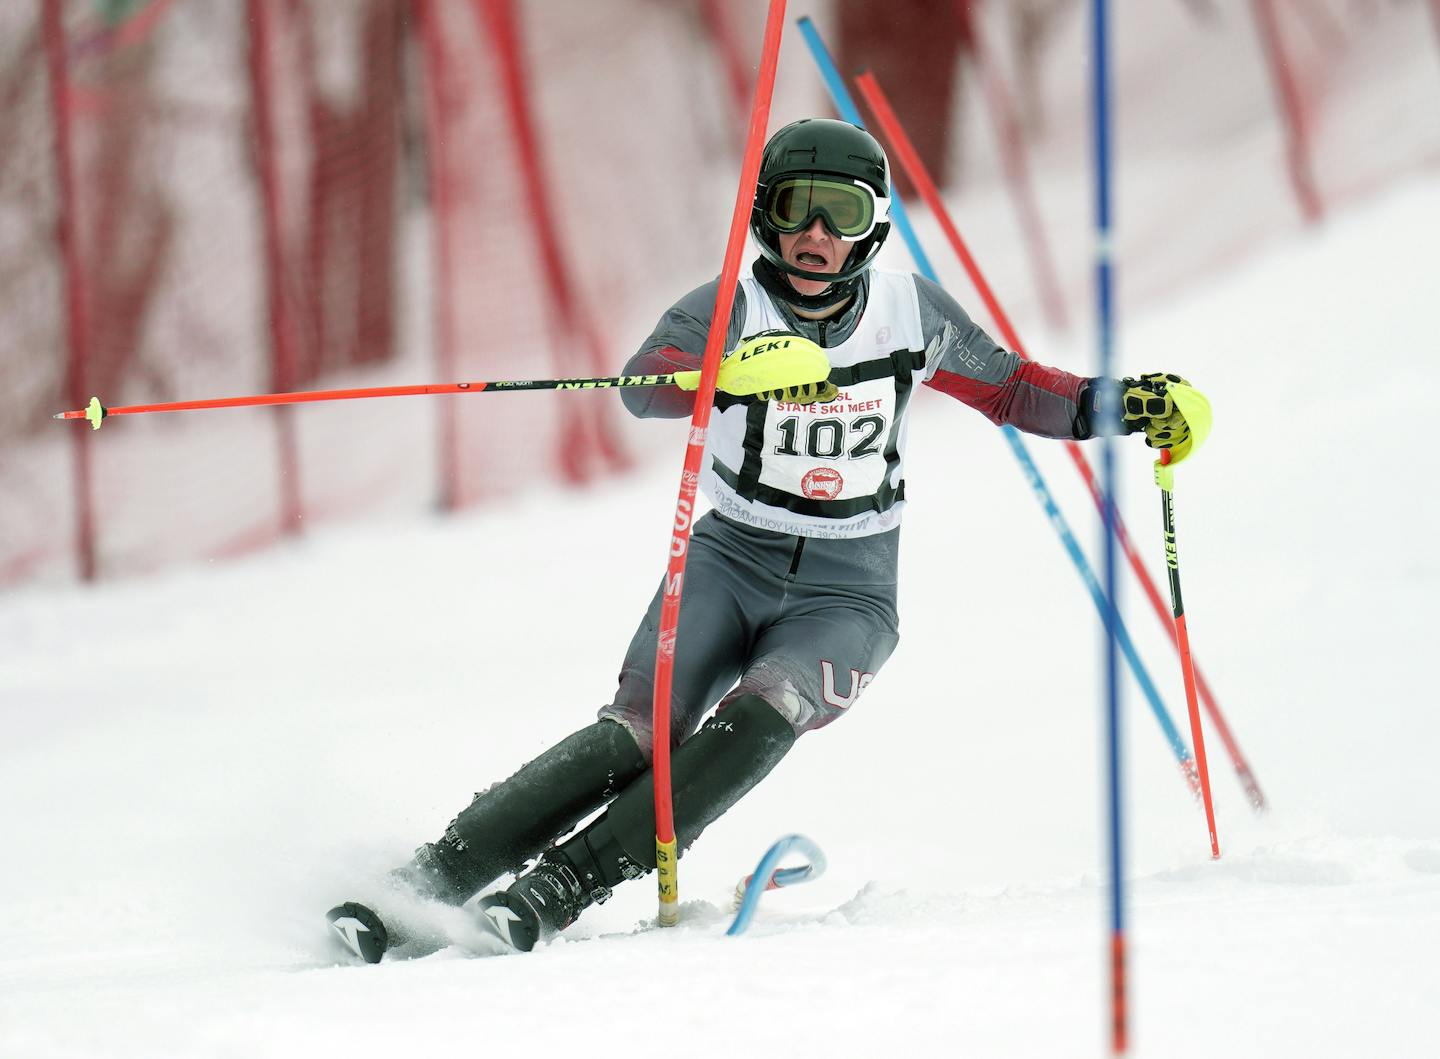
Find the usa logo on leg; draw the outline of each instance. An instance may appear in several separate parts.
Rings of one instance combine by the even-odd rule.
[[[874,679],[874,673],[859,671],[853,668],[849,669],[850,683],[849,695],[842,696],[837,692],[835,684],[835,667],[829,660],[821,660],[822,684],[822,696],[827,704],[838,709],[847,709],[856,701],[863,690]]]

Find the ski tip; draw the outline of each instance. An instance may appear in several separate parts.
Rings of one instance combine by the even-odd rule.
[[[388,944],[388,937],[384,924],[376,913],[365,905],[354,902],[346,902],[331,909],[326,916],[332,936],[346,952],[365,963],[372,964],[380,962]]]
[[[541,925],[537,917],[526,910],[523,905],[515,905],[504,891],[482,897],[478,903],[477,923],[485,933],[501,943],[510,952],[530,952],[542,937]]]

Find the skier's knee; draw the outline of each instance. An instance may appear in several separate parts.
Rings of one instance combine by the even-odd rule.
[[[731,700],[674,753],[672,764],[674,823],[680,848],[685,849],[709,825],[766,776],[794,744],[797,735],[788,721],[766,700],[756,695],[743,695]],[[646,869],[654,868],[654,839],[655,831],[653,775],[649,772],[612,802],[606,815],[591,827],[612,836],[628,862]]]
[[[850,670],[848,688],[838,689],[841,679],[829,662],[823,662],[814,670],[794,666],[762,665],[748,673],[721,706],[722,712],[730,702],[749,697],[763,699],[788,723],[797,737],[825,726],[846,715],[873,678],[873,674]]]
[[[714,717],[705,727],[722,720],[730,723],[743,722],[747,731],[758,737],[761,732],[771,733],[770,738],[783,739],[783,733],[788,732],[790,744],[800,732],[784,707],[783,701],[776,702],[774,697],[762,693],[748,692],[738,692],[721,702]]]
[[[596,716],[603,721],[613,721],[629,733],[647,765],[652,761],[655,741],[653,705],[653,693],[647,692],[643,698],[625,694],[619,695],[614,703],[602,707]],[[691,735],[704,711],[676,699],[672,705],[670,732],[670,744],[672,751]]]
[[[646,766],[653,760],[653,710],[648,706],[642,709],[636,704],[614,703],[602,707],[597,715],[599,720],[613,722],[625,732],[634,743]]]

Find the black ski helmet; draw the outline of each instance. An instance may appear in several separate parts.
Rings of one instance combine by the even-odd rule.
[[[811,273],[785,262],[779,250],[779,233],[766,221],[767,192],[778,180],[791,175],[825,174],[862,181],[881,198],[890,196],[888,159],[880,145],[867,131],[844,121],[813,117],[794,122],[776,131],[764,148],[750,222],[751,232],[764,258],[779,271],[811,280],[825,280],[851,289],[860,275],[869,268],[891,229],[888,221],[879,222],[871,233],[854,245],[844,267],[837,273]]]

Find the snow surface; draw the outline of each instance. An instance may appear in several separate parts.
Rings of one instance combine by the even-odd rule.
[[[326,907],[436,835],[472,794],[589,719],[608,695],[625,645],[661,571],[682,448],[681,424],[639,424],[660,456],[631,479],[442,522],[419,519],[316,532],[279,552],[90,588],[28,589],[0,599],[0,916],[0,1056],[602,1055],[668,1049],[677,1056],[734,1056],[740,1050],[869,1057],[918,1046],[976,1057],[1103,1054],[1105,926],[1097,621],[997,430],[956,403],[928,392],[915,410],[902,581],[903,644],[848,719],[802,741],[775,774],[707,833],[681,865],[682,927],[653,931],[654,885],[635,882],[556,942],[526,957],[472,958],[463,944],[416,962],[337,967],[320,918]],[[1123,370],[1183,370],[1216,405],[1216,434],[1176,481],[1179,546],[1194,648],[1274,810],[1252,815],[1212,727],[1208,741],[1224,858],[1210,861],[1203,823],[1141,698],[1127,690],[1126,731],[1134,1053],[1148,1056],[1440,1055],[1440,790],[1434,761],[1440,726],[1430,662],[1440,514],[1429,479],[1440,193],[1432,174],[1121,325]],[[821,881],[767,896],[749,936],[724,938],[730,890],[772,839],[794,830],[816,839],[831,861]],[[1119,459],[1131,531],[1161,577],[1159,512],[1144,447],[1131,442]],[[1177,665],[1133,587],[1128,619],[1179,725],[1186,727]],[[1083,541],[1095,543],[1096,523],[1057,443],[1030,443]],[[1080,339],[1036,354],[1063,365],[1088,362]]]

